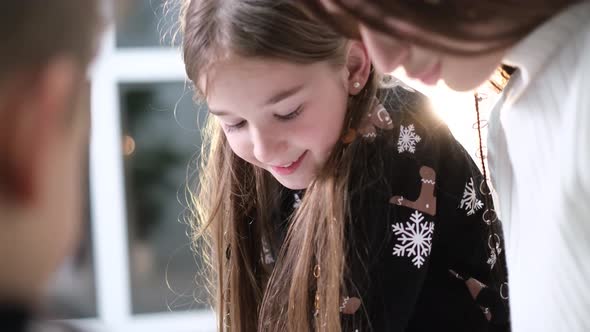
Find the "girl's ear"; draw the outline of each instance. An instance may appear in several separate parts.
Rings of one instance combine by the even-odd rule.
[[[366,49],[363,43],[359,41],[350,41],[347,57],[346,67],[349,74],[347,80],[349,95],[357,95],[366,85],[372,66]]]

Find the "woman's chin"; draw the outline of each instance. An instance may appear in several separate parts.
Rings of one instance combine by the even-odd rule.
[[[476,80],[467,78],[465,79],[459,79],[455,80],[451,79],[443,79],[443,81],[447,87],[455,91],[460,92],[466,92],[474,90],[478,88],[487,81],[486,79]]]

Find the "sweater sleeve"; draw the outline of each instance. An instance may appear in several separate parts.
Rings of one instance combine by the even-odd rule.
[[[588,331],[590,327],[590,288],[584,285],[590,278],[590,205],[590,94],[587,90],[590,86],[590,63],[588,56],[590,52],[590,25],[586,25],[584,39],[581,43],[579,61],[576,65],[576,75],[571,85],[571,96],[563,101],[572,112],[564,124],[565,142],[560,145],[563,149],[560,159],[560,175],[547,175],[562,177],[561,186],[554,196],[560,215],[556,216],[556,234],[551,254],[557,268],[549,273],[547,291],[555,301],[554,306],[563,309],[552,317],[562,329],[572,331]]]
[[[488,320],[495,324],[501,325],[508,324],[509,317],[508,302],[508,289],[504,243],[501,222],[498,218],[492,199],[491,192],[481,172],[464,148],[457,142],[448,130],[444,130],[437,136],[440,148],[438,199],[441,205],[439,209],[441,222],[449,225],[443,234],[445,246],[448,250],[449,273],[462,280],[476,303],[481,307]]]
[[[30,311],[25,307],[12,304],[8,303],[9,304],[3,303],[5,304],[0,304],[0,331],[23,332],[27,331],[30,321],[32,316]]]

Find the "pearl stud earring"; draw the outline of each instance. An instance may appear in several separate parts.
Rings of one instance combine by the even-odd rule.
[[[358,82],[354,82],[353,85],[354,88],[359,88],[360,87],[360,83]]]

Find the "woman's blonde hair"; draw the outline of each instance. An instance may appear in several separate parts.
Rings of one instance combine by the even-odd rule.
[[[194,248],[205,256],[211,271],[211,292],[218,317],[219,331],[304,331],[309,330],[340,331],[340,301],[343,284],[346,246],[344,235],[345,224],[349,219],[349,200],[347,196],[350,170],[355,152],[355,144],[337,143],[328,160],[307,189],[300,207],[290,220],[285,242],[276,244],[273,235],[273,220],[280,208],[280,185],[268,172],[244,161],[233,153],[219,125],[210,118],[204,130],[198,190],[193,197],[192,232]],[[188,78],[197,83],[215,63],[232,56],[281,60],[305,65],[324,61],[335,66],[345,66],[348,41],[336,32],[311,18],[293,1],[273,0],[184,0],[181,16],[182,48]],[[350,97],[343,130],[357,126],[363,114],[371,105],[377,92],[377,81],[372,73],[368,83],[358,95]],[[268,247],[282,247],[273,269],[264,263],[263,254]],[[196,86],[198,96],[207,95]]]

